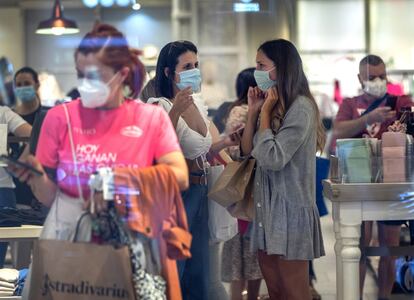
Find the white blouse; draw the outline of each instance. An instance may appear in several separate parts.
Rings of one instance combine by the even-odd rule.
[[[206,136],[204,136],[190,128],[182,117],[179,118],[176,129],[176,131],[185,159],[193,160],[201,156],[205,156],[209,151],[212,144],[212,138],[209,130],[210,122],[208,118],[208,114],[207,107],[204,103],[201,94],[193,94],[194,103],[202,116],[207,128],[207,132]],[[157,104],[162,107],[169,113],[172,107],[172,102],[166,98],[161,97],[159,98],[150,98],[147,103],[153,104]]]

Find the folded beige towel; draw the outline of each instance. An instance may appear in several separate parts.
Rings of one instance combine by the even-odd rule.
[[[1,281],[0,279],[0,289],[3,288],[15,288],[15,284],[13,283],[8,282],[4,281]]]
[[[0,281],[3,281],[11,283],[15,283],[18,279],[19,275],[19,271],[15,269],[3,268],[4,269],[0,269]]]

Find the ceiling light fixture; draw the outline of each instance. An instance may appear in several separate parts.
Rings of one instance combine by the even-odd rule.
[[[131,3],[131,1],[129,0],[116,0],[116,4],[121,7],[126,7],[130,5]]]
[[[114,5],[115,3],[115,1],[113,0],[101,0],[99,1],[101,6],[106,7],[110,7]]]
[[[92,8],[96,7],[99,3],[99,1],[97,0],[83,0],[84,5],[90,8]]]
[[[141,4],[138,3],[138,0],[132,0],[133,3],[132,8],[134,10],[139,10],[141,8]]]
[[[71,34],[79,33],[79,29],[75,21],[64,18],[63,13],[63,8],[59,0],[55,0],[54,4],[51,18],[40,22],[36,31],[36,34],[54,35]]]

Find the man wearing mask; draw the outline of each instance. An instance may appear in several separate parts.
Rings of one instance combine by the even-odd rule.
[[[387,81],[386,68],[382,59],[375,55],[368,55],[361,60],[359,67],[359,71],[358,78],[360,82],[364,93],[356,97],[345,99],[339,109],[334,125],[334,139],[367,137],[380,139],[383,132],[387,131],[387,127],[393,123],[397,118],[397,114],[402,107],[407,107],[412,106],[412,101],[410,97],[406,96],[401,96],[397,97],[387,94]],[[390,297],[395,277],[395,268],[394,266],[395,258],[391,257],[381,257],[378,270],[378,299],[389,299]],[[378,233],[380,245],[393,246],[399,246],[399,238],[402,221],[378,221]],[[372,234],[372,221],[368,222],[363,222],[364,238],[362,242],[364,246],[368,246],[371,240]],[[362,256],[360,264],[360,286],[361,298],[366,270],[366,258]]]

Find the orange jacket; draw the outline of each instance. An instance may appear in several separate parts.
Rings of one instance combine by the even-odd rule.
[[[182,299],[176,263],[176,259],[186,259],[190,257],[191,234],[188,231],[187,219],[181,196],[175,175],[169,167],[165,165],[159,165],[142,169],[118,168],[114,170],[115,200],[117,210],[120,215],[127,218],[130,229],[141,233],[150,238],[154,238],[159,241],[160,249],[160,256],[162,268],[162,275],[167,283],[167,297],[171,300],[178,300]]]

